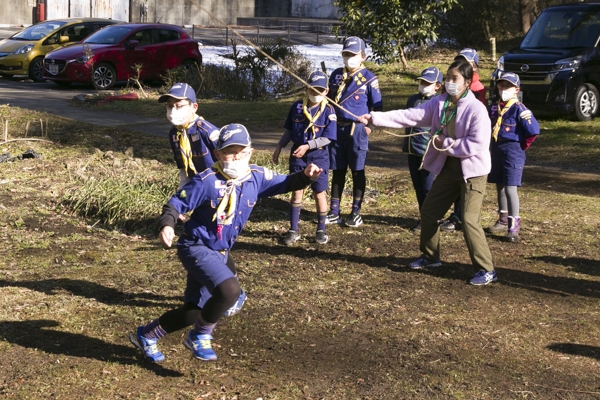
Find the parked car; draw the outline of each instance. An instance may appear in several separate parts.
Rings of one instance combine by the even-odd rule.
[[[6,76],[27,75],[33,80],[38,82],[43,80],[43,57],[51,51],[70,43],[79,42],[90,34],[106,26],[120,22],[108,19],[90,18],[74,18],[72,19],[50,20],[33,25],[18,32],[6,39],[0,41],[0,75]]]
[[[579,121],[588,121],[598,114],[600,79],[600,51],[598,47],[600,39],[600,3],[575,3],[565,5],[549,7],[543,10],[518,47],[507,52],[499,59],[496,71],[492,75],[492,81],[490,87],[490,98],[493,102],[498,97],[494,82],[503,71],[514,72],[520,76],[522,100],[526,106],[534,110],[574,114]]]
[[[146,80],[160,78],[166,70],[178,67],[197,69],[202,62],[202,57],[199,48],[199,43],[193,39],[180,27],[166,24],[124,23],[110,26],[90,36],[80,43],[50,52],[44,59],[45,74],[44,78],[53,81],[59,85],[68,85],[74,82],[92,83],[96,89],[110,89],[118,82],[126,82],[131,78]]]

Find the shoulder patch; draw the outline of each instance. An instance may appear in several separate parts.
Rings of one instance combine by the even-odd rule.
[[[330,114],[328,117],[329,120],[332,121],[337,121],[337,117],[336,114]]]
[[[265,168],[263,168],[264,172],[265,179],[268,180],[272,180],[274,175],[274,173],[271,169]]]
[[[218,140],[220,132],[219,130],[214,130],[210,133],[209,138],[210,140],[214,142],[216,142]]]
[[[182,199],[187,197],[187,195],[186,191],[182,189],[182,190],[179,191],[178,196],[179,198],[183,198]]]
[[[374,89],[379,89],[379,84],[378,79],[374,79],[371,83],[371,87]]]

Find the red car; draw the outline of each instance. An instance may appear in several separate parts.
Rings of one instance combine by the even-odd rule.
[[[131,78],[146,80],[159,78],[166,70],[182,66],[182,67],[196,70],[202,62],[202,56],[199,50],[199,44],[178,26],[163,24],[122,23],[109,26],[94,33],[81,42],[48,53],[44,59],[44,79],[52,81],[61,86],[67,86],[74,82],[92,83],[97,90],[109,89],[119,82],[126,82]]]

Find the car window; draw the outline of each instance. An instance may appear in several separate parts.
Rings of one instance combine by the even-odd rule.
[[[125,37],[130,33],[132,28],[128,27],[124,27],[118,26],[112,25],[114,26],[108,26],[104,29],[101,29],[89,36],[82,43],[95,44],[116,44],[120,42]]]
[[[149,45],[153,43],[152,36],[152,30],[150,29],[146,29],[144,30],[138,31],[131,35],[132,36],[127,39],[130,40],[136,40],[138,41],[140,46]]]
[[[180,39],[180,32],[170,29],[164,29],[164,28],[158,30],[159,38],[159,42],[166,42],[175,41]]]
[[[89,31],[84,24],[75,24],[77,25],[72,25],[65,28],[60,31],[60,36],[68,36],[70,42],[77,42],[81,40],[86,37],[89,33]]]
[[[31,26],[11,36],[11,39],[24,40],[39,40],[43,38],[50,33],[57,29],[66,24],[66,22],[62,21],[50,21]]]
[[[522,48],[558,48],[581,47],[592,47],[596,44],[600,30],[600,13],[593,11],[552,10],[543,12],[538,18],[524,39],[521,45]]]

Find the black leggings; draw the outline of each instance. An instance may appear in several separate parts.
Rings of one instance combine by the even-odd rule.
[[[216,323],[223,315],[237,300],[240,294],[240,287],[236,278],[230,278],[217,286],[213,292],[212,296],[206,303],[203,309],[192,303],[187,303],[178,308],[168,311],[159,317],[159,325],[168,333],[174,332],[192,325],[202,316],[203,320],[209,323]],[[229,254],[226,264],[231,271],[236,275],[236,269],[233,260]]]
[[[331,196],[332,198],[341,199],[341,195],[343,192],[345,185],[346,169],[341,170],[334,170],[332,176],[332,185]],[[364,169],[359,171],[352,171],[353,191],[353,199],[362,199],[364,192],[366,188],[366,178]]]

